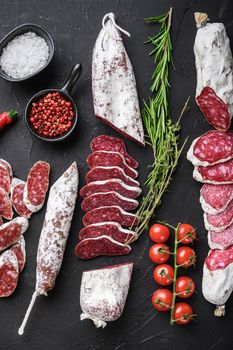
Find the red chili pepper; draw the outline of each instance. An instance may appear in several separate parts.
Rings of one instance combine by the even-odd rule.
[[[5,112],[2,112],[0,115],[0,130],[4,128],[4,127],[12,122],[17,116],[17,111],[13,110]]]

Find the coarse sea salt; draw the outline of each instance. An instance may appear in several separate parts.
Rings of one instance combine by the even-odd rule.
[[[27,33],[17,36],[11,41],[8,44],[3,50],[3,52],[0,58],[0,64],[3,71],[9,76],[13,78],[23,78],[35,73],[45,66],[48,60],[49,56],[49,48],[45,40],[41,37],[37,35],[33,32],[27,32]]]

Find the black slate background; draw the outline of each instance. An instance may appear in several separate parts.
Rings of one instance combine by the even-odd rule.
[[[219,21],[225,23],[231,42],[233,42],[233,23],[232,19],[233,3],[229,0],[215,1],[169,0],[39,0],[0,0],[0,36],[2,37],[19,24],[30,22],[40,24],[51,33],[55,41],[55,57],[47,71],[32,80],[23,83],[12,84],[0,79],[0,110],[6,110],[14,107],[20,111],[21,117],[14,125],[0,133],[0,157],[8,160],[12,165],[16,176],[25,179],[28,171],[34,162],[40,159],[50,162],[52,168],[51,183],[55,181],[74,159],[78,162],[80,174],[80,186],[83,186],[86,170],[85,160],[90,151],[89,144],[92,138],[100,133],[115,134],[112,130],[104,126],[94,118],[91,91],[91,61],[92,49],[98,33],[101,28],[101,21],[104,14],[111,11],[116,14],[120,25],[131,33],[131,38],[124,37],[124,42],[134,68],[137,80],[140,100],[147,97],[153,65],[152,59],[148,57],[149,47],[142,44],[147,36],[157,31],[158,27],[143,24],[142,17],[160,15],[173,6],[174,10],[172,33],[176,71],[171,73],[171,111],[175,121],[187,96],[191,96],[189,113],[184,116],[182,123],[182,138],[189,136],[189,140],[170,187],[170,191],[164,196],[162,205],[157,211],[157,220],[166,220],[172,224],[179,222],[189,222],[198,228],[199,241],[194,245],[198,255],[198,262],[195,270],[184,271],[193,276],[197,285],[198,294],[190,300],[197,315],[196,321],[185,327],[169,325],[168,313],[156,313],[151,304],[151,294],[157,287],[152,278],[153,266],[149,260],[147,252],[151,244],[146,232],[133,247],[133,251],[129,256],[109,258],[103,257],[88,261],[80,261],[73,253],[81,223],[80,197],[78,200],[62,267],[55,288],[50,293],[48,298],[42,297],[36,303],[24,336],[18,336],[17,332],[34,289],[37,246],[46,206],[31,218],[29,231],[25,234],[27,253],[27,265],[21,276],[16,292],[10,298],[0,300],[0,349],[19,350],[51,350],[136,349],[226,349],[232,349],[233,298],[228,301],[226,317],[221,319],[214,318],[213,313],[214,308],[204,300],[201,291],[202,265],[208,250],[205,230],[203,226],[202,212],[198,201],[200,185],[192,180],[192,167],[184,157],[187,149],[193,139],[209,129],[194,101],[196,78],[193,50],[193,44],[196,32],[193,15],[195,11],[207,12],[212,21]],[[27,101],[33,94],[42,89],[62,86],[72,66],[78,62],[82,62],[84,70],[74,92],[74,97],[78,105],[80,116],[77,128],[72,139],[65,143],[53,145],[41,142],[31,137],[23,122],[23,112]],[[104,330],[96,329],[90,321],[80,322],[79,290],[82,271],[132,260],[135,264],[131,286],[124,312],[120,319],[108,325]],[[140,161],[140,180],[143,184],[148,173],[147,166],[152,160],[150,149],[143,149],[131,142],[126,142],[129,152]]]

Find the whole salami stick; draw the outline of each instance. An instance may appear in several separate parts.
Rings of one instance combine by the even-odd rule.
[[[54,184],[50,189],[45,218],[40,237],[37,254],[36,283],[35,290],[21,326],[18,331],[19,336],[23,334],[26,325],[36,299],[39,295],[43,295],[47,296],[47,292],[54,287],[56,278],[60,270],[72,219],[76,201],[78,185],[78,173],[76,161],[74,162]]]

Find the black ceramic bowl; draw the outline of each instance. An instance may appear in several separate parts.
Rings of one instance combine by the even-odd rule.
[[[18,82],[23,81],[35,76],[36,75],[46,68],[51,61],[53,57],[54,53],[54,43],[52,38],[50,34],[44,29],[41,26],[34,24],[27,23],[29,24],[24,24],[17,27],[5,36],[0,42],[0,57],[2,54],[3,50],[7,45],[10,41],[11,41],[17,36],[21,35],[30,31],[43,38],[46,42],[49,48],[49,57],[45,65],[40,69],[34,73],[25,77],[21,78],[13,78],[9,76],[3,71],[1,67],[0,68],[0,76],[6,80],[9,81],[14,82]]]
[[[82,64],[76,64],[73,68],[64,86],[60,89],[47,89],[39,92],[32,97],[29,101],[26,107],[25,112],[25,122],[28,129],[34,136],[41,140],[49,142],[56,142],[65,140],[68,136],[72,133],[76,126],[78,118],[78,111],[75,103],[73,99],[70,95],[74,86],[76,82],[80,76],[82,71]],[[52,138],[44,136],[38,133],[32,126],[29,119],[32,106],[32,103],[36,102],[47,94],[55,92],[59,92],[63,95],[65,99],[71,102],[74,114],[73,124],[71,128],[64,134],[60,136]]]

